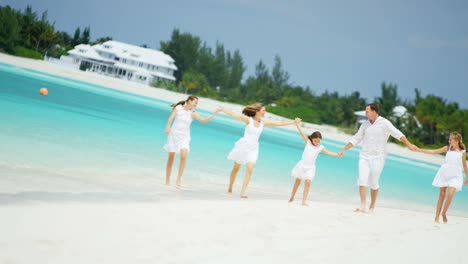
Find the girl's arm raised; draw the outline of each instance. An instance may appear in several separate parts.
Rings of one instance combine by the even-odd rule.
[[[444,153],[448,151],[448,146],[443,146],[445,147],[442,147],[438,149],[423,149],[417,148],[416,151],[421,152],[428,154],[439,154]]]
[[[217,108],[211,115],[205,118],[201,117],[197,112],[193,112],[193,118],[194,118],[201,122],[205,123],[209,121],[217,115],[221,110],[220,108]]]
[[[308,138],[303,132],[299,125],[299,123],[295,123],[296,127],[300,134],[304,142],[307,143],[308,139]]]
[[[243,122],[247,124],[249,123],[249,119],[248,117],[244,115],[240,115],[236,114],[231,111],[227,110],[223,108],[220,108],[220,112],[222,112],[229,116],[233,117],[235,119]]]
[[[264,122],[264,126],[270,127],[279,126],[284,126],[289,125],[296,124],[301,122],[301,119],[297,117],[295,119],[290,121],[276,122]]]
[[[168,119],[166,125],[165,133],[168,134],[170,133],[170,128],[172,121],[174,118],[176,114],[176,108],[174,107],[171,114]]]

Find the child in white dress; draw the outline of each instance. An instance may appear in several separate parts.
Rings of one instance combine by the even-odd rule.
[[[462,136],[457,132],[450,133],[449,141],[449,145],[438,149],[418,149],[418,151],[430,154],[438,154],[446,152],[445,161],[438,171],[433,181],[432,185],[440,188],[439,198],[436,209],[435,223],[439,223],[439,217],[442,211],[443,222],[447,224],[448,220],[446,214],[451,203],[455,192],[462,190],[463,180],[462,170],[464,170],[466,177],[464,184],[468,186],[468,166],[466,160],[466,150],[465,146],[462,142]],[[448,190],[448,195],[446,199],[447,188]]]
[[[304,152],[303,150],[302,158],[296,165],[293,169],[291,173],[295,180],[291,196],[289,202],[293,202],[296,192],[302,180],[305,180],[305,183],[302,200],[302,205],[307,206],[307,198],[310,187],[310,182],[314,179],[316,172],[316,167],[315,163],[318,155],[322,152],[328,155],[337,157],[341,157],[338,153],[327,150],[324,146],[319,144],[322,138],[321,133],[317,131],[312,133],[308,138],[303,132],[298,123],[295,124],[299,132],[305,143]]]
[[[190,150],[190,128],[193,118],[205,123],[212,119],[221,109],[217,109],[213,114],[206,118],[202,118],[195,110],[198,103],[198,98],[192,94],[185,100],[172,105],[173,109],[172,112],[167,121],[165,133],[168,134],[167,141],[164,148],[169,154],[166,169],[166,185],[170,185],[170,179],[174,158],[176,153],[180,153],[180,162],[176,186],[181,187],[181,178],[185,168],[187,154]],[[174,119],[174,122],[171,128],[171,124]]]
[[[234,147],[228,156],[228,159],[233,160],[234,164],[230,176],[228,191],[231,195],[234,182],[241,165],[246,165],[246,174],[244,179],[240,196],[242,198],[247,198],[246,191],[248,185],[251,177],[251,174],[258,157],[259,142],[259,138],[263,130],[263,127],[284,126],[300,122],[299,117],[292,121],[276,122],[262,121],[266,111],[264,105],[260,103],[256,103],[245,107],[242,111],[243,115],[234,114],[233,112],[223,109],[221,111],[234,118],[245,123],[246,125],[244,136],[236,142]]]

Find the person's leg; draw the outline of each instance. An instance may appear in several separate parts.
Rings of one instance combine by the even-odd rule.
[[[448,221],[446,214],[449,207],[451,203],[456,190],[456,188],[452,187],[448,187],[448,193],[447,198],[445,202],[444,207],[442,211],[443,222],[445,223],[449,222]]]
[[[354,211],[357,212],[365,212],[366,210],[366,200],[367,190],[367,186],[359,186],[360,202],[360,207],[355,209]]]
[[[301,182],[301,179],[297,178],[296,177],[295,181],[291,195],[289,202],[292,202],[293,201],[297,190]]]
[[[365,212],[366,208],[366,201],[367,189],[368,181],[370,173],[370,168],[369,163],[368,161],[364,159],[360,159],[359,162],[358,166],[359,174],[358,182],[360,198],[360,207],[357,208],[353,211],[358,212]]]
[[[175,152],[169,152],[168,157],[166,168],[166,185],[170,185],[170,178],[173,164],[175,155]]]
[[[238,172],[241,166],[241,164],[235,163],[235,161],[230,175],[230,180],[228,189],[228,193],[232,193],[232,190],[234,182],[236,178]]]
[[[309,191],[311,182],[312,181],[308,179],[306,180],[305,181],[305,182],[303,194],[302,205],[306,206],[308,205],[307,202],[307,198]]]
[[[447,187],[440,187],[440,190],[439,197],[437,205],[436,210],[435,222],[438,223],[440,222],[439,219],[442,208],[443,203],[445,199]]]
[[[373,213],[374,211],[375,206],[379,190],[379,182],[380,176],[382,172],[384,164],[384,159],[382,158],[380,159],[375,159],[370,161],[370,170],[369,181],[369,185],[371,189],[371,202],[369,208],[369,213]]]
[[[378,193],[379,189],[371,189],[371,203],[369,207],[369,213],[373,213],[374,211],[374,209]]]
[[[240,196],[242,198],[248,198],[246,194],[246,190],[250,180],[251,176],[255,163],[250,162],[246,164],[246,174],[244,179],[242,188]]]
[[[181,185],[181,178],[183,174],[185,167],[186,163],[186,159],[188,151],[187,149],[182,149],[180,153],[180,163],[179,167],[178,176],[176,184],[177,187],[180,187]]]

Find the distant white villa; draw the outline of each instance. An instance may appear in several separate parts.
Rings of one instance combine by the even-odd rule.
[[[71,67],[85,69],[92,72],[140,83],[147,84],[158,81],[167,81],[165,82],[175,81],[173,74],[177,69],[172,58],[168,55],[160,51],[128,44],[111,40],[103,43],[94,45],[82,44],[78,45],[73,49],[68,52],[69,56],[61,56],[60,60],[56,60],[52,62]]]

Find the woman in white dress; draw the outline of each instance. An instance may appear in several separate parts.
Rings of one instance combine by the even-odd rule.
[[[246,172],[242,187],[240,194],[240,198],[247,198],[246,190],[250,180],[253,169],[258,157],[259,147],[259,138],[262,132],[264,126],[269,127],[290,125],[302,121],[298,118],[292,121],[274,122],[263,121],[266,111],[264,105],[260,103],[255,103],[244,108],[242,112],[243,115],[239,115],[227,110],[223,109],[221,111],[234,118],[245,123],[246,125],[244,136],[236,142],[234,147],[228,156],[228,159],[233,160],[234,164],[230,176],[230,180],[228,189],[228,193],[232,193],[232,190],[234,182],[241,165],[246,165]]]
[[[320,132],[316,131],[307,137],[303,132],[298,123],[295,124],[301,136],[305,143],[304,152],[303,150],[302,158],[296,165],[293,169],[291,173],[295,180],[291,196],[289,202],[293,202],[295,195],[300,184],[303,179],[305,182],[302,200],[302,205],[307,206],[307,198],[309,191],[311,182],[314,178],[316,173],[316,167],[315,162],[317,158],[320,153],[324,153],[328,155],[337,157],[341,157],[338,153],[327,150],[324,146],[320,144],[322,137]]]
[[[166,169],[166,185],[170,185],[170,178],[174,159],[176,153],[180,153],[180,162],[176,186],[181,187],[181,178],[185,168],[187,154],[190,150],[189,143],[190,145],[190,126],[193,119],[196,119],[204,123],[205,123],[212,119],[221,109],[216,109],[213,114],[205,118],[201,117],[195,110],[198,103],[198,98],[192,94],[184,101],[180,101],[177,103],[170,106],[173,108],[172,112],[167,121],[165,132],[167,135],[168,133],[167,142],[163,148],[168,152],[168,157]],[[174,122],[171,128],[171,124],[174,119]]]
[[[439,224],[439,217],[442,212],[443,222],[447,224],[448,220],[446,214],[451,203],[455,192],[462,190],[463,180],[462,170],[464,170],[466,178],[463,184],[468,185],[468,167],[466,159],[466,150],[465,146],[462,142],[462,138],[461,134],[457,132],[451,133],[448,141],[449,145],[438,149],[418,149],[418,151],[430,154],[440,154],[446,152],[445,161],[438,171],[433,181],[432,185],[440,188],[440,192],[436,210],[435,222]],[[448,190],[448,195],[446,198],[447,188]]]

